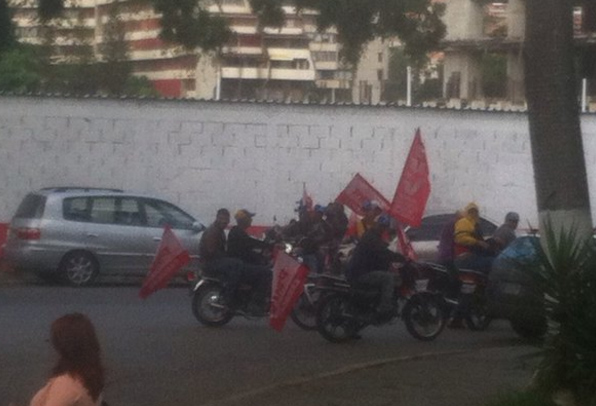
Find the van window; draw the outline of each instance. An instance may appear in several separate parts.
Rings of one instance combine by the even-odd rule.
[[[116,202],[116,198],[112,197],[92,197],[91,216],[91,221],[95,223],[108,224],[116,223],[115,222]]]
[[[70,198],[64,199],[63,204],[63,217],[65,220],[76,221],[89,221],[90,217],[88,207],[88,198],[84,197],[80,197],[76,198]]]
[[[23,200],[19,206],[15,214],[14,218],[41,218],[44,210],[46,201],[46,197],[41,195],[35,194],[28,194]]]
[[[137,198],[122,198],[117,200],[117,209],[115,215],[115,223],[118,224],[134,226],[141,226],[145,223],[143,218],[139,209],[139,204]]]

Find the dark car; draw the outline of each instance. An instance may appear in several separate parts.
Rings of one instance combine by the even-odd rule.
[[[537,236],[523,236],[516,239],[495,259],[489,279],[488,297],[490,312],[495,318],[501,318],[509,320],[514,331],[524,338],[535,339],[542,337],[547,332],[547,324],[544,305],[544,296],[531,274],[529,269],[536,257],[536,248],[539,243]]]

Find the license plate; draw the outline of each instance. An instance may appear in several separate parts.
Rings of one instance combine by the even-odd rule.
[[[426,291],[427,289],[429,280],[427,279],[419,279],[421,280],[416,280],[416,291]]]
[[[476,289],[476,285],[474,284],[463,283],[461,287],[461,293],[465,294],[469,294],[474,293]]]
[[[502,292],[505,294],[512,295],[519,295],[521,291],[521,286],[520,284],[512,283],[504,283],[502,288]]]

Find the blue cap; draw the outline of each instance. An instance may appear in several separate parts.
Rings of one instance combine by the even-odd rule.
[[[325,212],[326,207],[319,204],[316,204],[314,207],[314,211],[316,212],[323,213]]]
[[[382,213],[377,219],[377,223],[381,225],[389,227],[391,223],[391,219],[389,215],[385,213]]]

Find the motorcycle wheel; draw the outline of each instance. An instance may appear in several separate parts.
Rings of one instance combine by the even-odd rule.
[[[447,317],[444,310],[444,305],[441,299],[437,295],[419,293],[411,297],[406,303],[403,309],[402,314],[408,332],[415,338],[422,341],[429,341],[433,340],[441,334],[445,327],[447,322]]]
[[[304,293],[300,296],[290,315],[290,316],[294,323],[304,330],[311,331],[317,329],[316,318],[316,305],[319,293],[312,292],[310,298]]]
[[[195,317],[201,324],[212,327],[222,326],[228,323],[232,319],[233,314],[224,302],[222,292],[222,287],[217,285],[206,285],[199,288],[194,294],[192,304],[193,313]]]
[[[477,331],[483,331],[488,328],[493,318],[489,314],[487,299],[483,292],[479,292],[479,294],[472,295],[470,309],[468,313],[465,317],[465,323],[470,330]]]
[[[360,328],[359,324],[351,317],[347,313],[349,306],[349,301],[346,296],[337,294],[329,294],[321,299],[316,310],[316,322],[318,332],[327,340],[333,343],[342,343],[351,340],[356,334]]]

